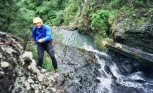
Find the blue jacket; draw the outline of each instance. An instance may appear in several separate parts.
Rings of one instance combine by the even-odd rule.
[[[36,42],[40,39],[43,39],[45,41],[43,42],[48,42],[52,40],[53,40],[52,30],[50,26],[46,25],[42,25],[42,27],[40,28],[35,27],[37,26],[33,27],[32,31],[32,35],[34,39],[35,43]]]

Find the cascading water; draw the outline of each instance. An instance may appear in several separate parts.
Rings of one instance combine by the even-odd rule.
[[[112,52],[110,53],[101,52],[97,50],[95,45],[92,39],[86,35],[80,34],[76,31],[68,31],[60,29],[59,31],[58,29],[58,34],[57,36],[62,38],[62,40],[61,42],[67,45],[80,48],[83,48],[88,51],[92,51],[94,54],[100,66],[99,73],[100,71],[100,75],[96,77],[99,82],[95,91],[97,93],[138,93],[153,93],[153,79],[149,78],[141,68],[141,67],[138,62],[136,62],[132,60],[118,54]],[[86,93],[88,92],[83,92]],[[152,76],[151,74],[150,76]],[[92,93],[91,91],[90,93]]]

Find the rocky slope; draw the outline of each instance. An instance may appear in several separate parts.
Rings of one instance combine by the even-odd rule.
[[[38,70],[35,66],[35,62],[32,58],[32,54],[33,53],[29,52],[22,51],[22,47],[19,43],[18,44],[19,40],[17,37],[4,33],[0,32],[0,42],[3,43],[13,42],[16,44],[10,45],[12,44],[6,45],[0,45],[0,93],[60,93],[60,90],[56,90],[56,89],[54,86],[55,82],[55,78],[53,77],[52,73],[48,72],[44,69],[42,69]]]
[[[98,62],[93,52],[88,51],[83,49],[74,48],[74,47],[67,46],[61,43],[60,45],[56,44],[55,48],[56,52],[57,55],[56,55],[59,67],[62,71],[62,76],[63,74],[64,78],[62,81],[63,83],[62,85],[64,86],[65,90],[66,93],[94,93],[98,82],[96,77],[100,75],[99,71],[98,70],[100,67]]]
[[[14,42],[15,44],[4,45],[0,45],[0,93],[60,93],[64,91],[66,92],[64,93],[72,93],[72,92],[76,93],[80,92],[81,93],[86,92],[86,93],[90,92],[94,92],[98,82],[96,78],[99,74],[99,64],[98,64],[94,54],[91,52],[87,51],[83,49],[79,49],[74,47],[67,46],[61,43],[55,45],[56,56],[58,63],[59,69],[61,70],[58,77],[53,76],[53,72],[49,72],[44,69],[38,69],[35,67],[36,63],[34,59],[32,57],[32,53],[30,52],[25,51],[21,50],[23,49],[21,45],[18,43],[20,42],[18,38],[14,36],[4,33],[0,32],[0,42],[3,43]],[[86,89],[89,88],[90,86],[90,89]]]

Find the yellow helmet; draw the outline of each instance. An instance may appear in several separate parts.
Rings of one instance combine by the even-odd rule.
[[[37,17],[33,19],[33,22],[34,24],[39,23],[43,24],[43,22],[41,18],[39,17]]]

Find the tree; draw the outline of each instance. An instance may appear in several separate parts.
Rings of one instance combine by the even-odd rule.
[[[11,32],[12,28],[10,28],[10,26],[14,21],[17,14],[16,11],[20,8],[17,7],[15,3],[16,3],[15,0],[2,0],[0,4],[0,30],[6,32]]]

